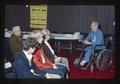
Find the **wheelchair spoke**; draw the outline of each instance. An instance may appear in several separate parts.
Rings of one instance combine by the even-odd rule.
[[[102,68],[106,68],[107,64],[107,55],[103,57]]]
[[[106,49],[107,50],[103,50],[99,55],[97,59],[97,67],[102,70],[106,69],[111,65],[112,61],[112,56],[111,51]]]

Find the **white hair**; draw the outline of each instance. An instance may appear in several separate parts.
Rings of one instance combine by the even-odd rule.
[[[20,30],[20,26],[14,26],[12,29],[13,33],[15,33],[19,28]]]
[[[33,30],[31,33],[31,37],[36,38],[43,35],[43,33],[39,30]]]
[[[50,31],[48,29],[44,29],[40,31],[44,32],[42,33],[46,35],[50,34]]]

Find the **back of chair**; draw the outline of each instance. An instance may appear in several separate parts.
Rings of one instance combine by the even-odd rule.
[[[105,45],[106,49],[109,49],[111,46],[112,37],[110,36],[106,38]]]

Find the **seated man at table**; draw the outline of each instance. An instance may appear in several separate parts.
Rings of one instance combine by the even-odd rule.
[[[87,62],[88,63],[91,56],[94,51],[94,46],[96,50],[97,49],[102,49],[105,47],[103,46],[96,46],[99,45],[104,45],[104,36],[102,31],[98,28],[99,24],[97,21],[93,21],[91,24],[91,31],[87,37],[83,42],[83,44],[88,45],[84,50],[85,52],[85,56],[81,62],[80,61],[80,66],[84,66]]]

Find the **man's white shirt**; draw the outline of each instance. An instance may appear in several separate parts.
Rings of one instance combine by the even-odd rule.
[[[30,67],[31,66],[32,54],[28,54],[24,49],[23,51],[24,53],[29,62]]]

